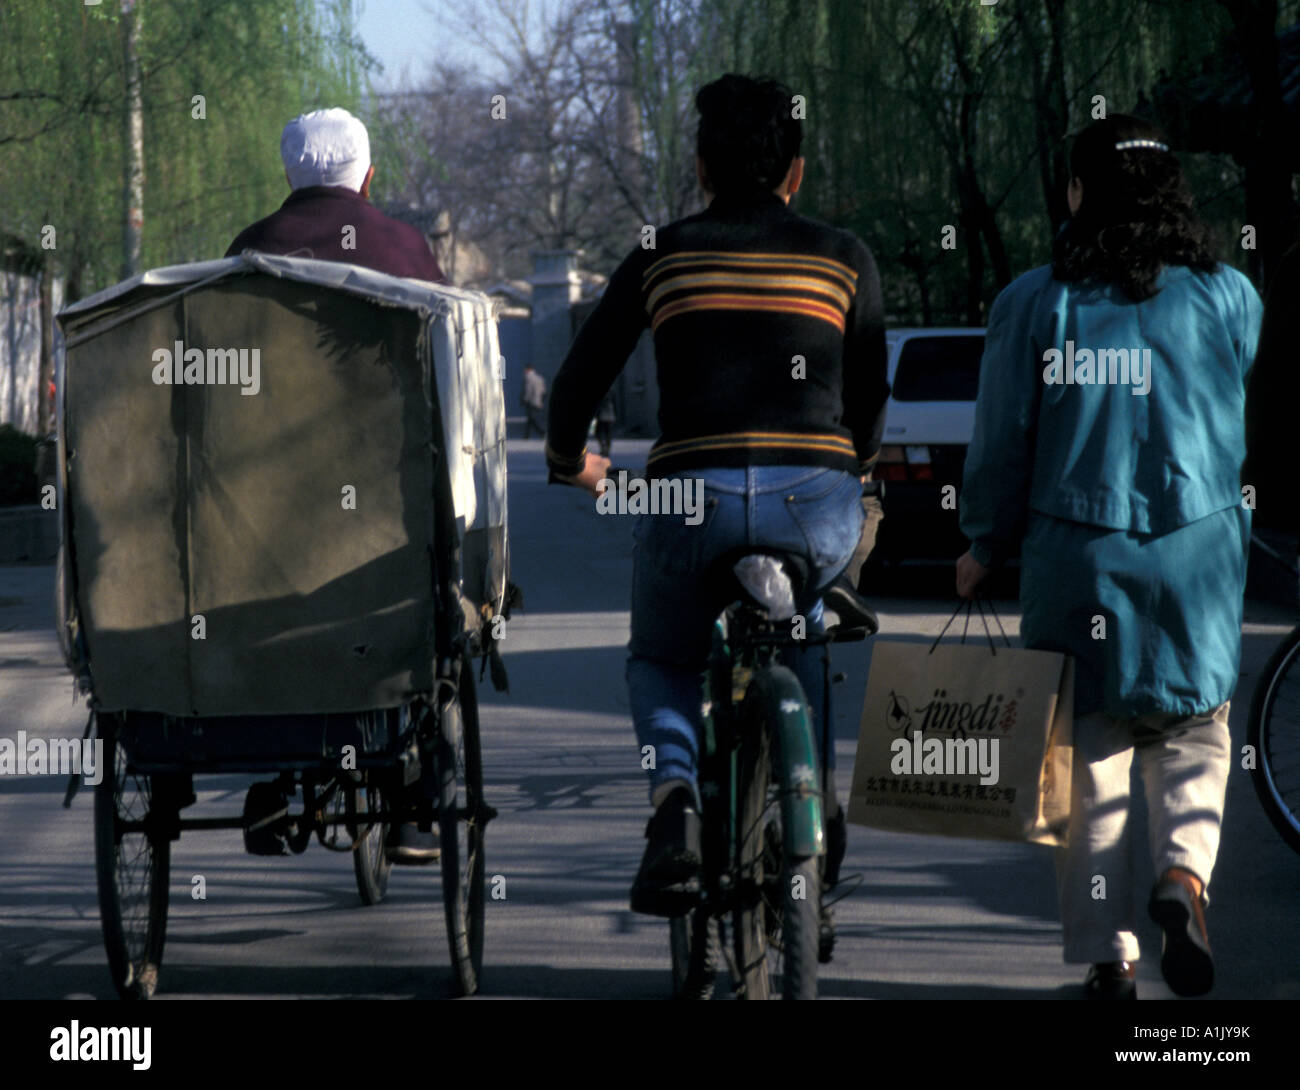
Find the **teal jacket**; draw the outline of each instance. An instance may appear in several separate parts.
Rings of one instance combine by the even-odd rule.
[[[960,503],[961,526],[976,560],[988,566],[1022,553],[1022,634],[1027,646],[1069,651],[1078,659],[1077,714],[1104,708],[1112,714],[1194,713],[1223,703],[1236,683],[1249,518],[1239,480],[1244,451],[1245,380],[1255,353],[1263,305],[1248,278],[1224,265],[1213,275],[1178,266],[1164,270],[1155,297],[1135,304],[1114,287],[1059,283],[1045,265],[1018,278],[999,295],[990,314],[980,377],[974,435],[968,451]]]

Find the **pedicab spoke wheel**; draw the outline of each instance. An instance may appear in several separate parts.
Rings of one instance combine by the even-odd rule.
[[[94,799],[96,871],[103,933],[110,969],[118,994],[125,999],[149,999],[156,989],[164,944],[168,899],[170,841],[166,834],[123,826],[155,818],[152,777],[132,770],[124,748],[120,745],[114,716],[98,717],[99,736],[104,740],[104,767],[113,771],[96,786]]]
[[[1300,852],[1300,626],[1277,649],[1264,669],[1254,694],[1247,726],[1247,741],[1254,749],[1256,759],[1252,779],[1262,806],[1278,833],[1294,851]]]
[[[441,702],[437,748],[437,772],[440,791],[439,818],[443,895],[452,967],[460,994],[473,995],[478,989],[482,965],[485,881],[484,839],[486,822],[492,814],[483,801],[482,770],[477,703],[471,667],[462,658],[458,671],[456,693]]]
[[[364,905],[376,905],[385,898],[392,862],[387,858],[384,847],[388,826],[382,823],[365,824],[365,815],[369,812],[381,811],[384,806],[379,788],[371,786],[359,786],[354,789],[357,827],[357,841],[353,853],[354,868],[359,894]]]

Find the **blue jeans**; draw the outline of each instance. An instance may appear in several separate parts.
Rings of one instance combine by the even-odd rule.
[[[845,471],[813,466],[765,466],[744,468],[704,469],[671,475],[704,481],[703,519],[688,526],[682,514],[640,514],[635,525],[631,629],[627,675],[631,709],[639,746],[653,746],[655,768],[650,770],[650,791],[672,778],[696,783],[703,682],[714,622],[727,603],[726,587],[707,578],[708,567],[725,554],[743,545],[782,550],[803,556],[810,564],[809,578],[796,600],[796,609],[806,618],[808,635],[824,632],[821,593],[847,565],[858,542],[864,520],[859,477]],[[790,652],[789,660],[808,696],[819,746],[822,724],[828,716],[819,648],[804,646]],[[821,756],[825,766],[833,768],[833,745]]]

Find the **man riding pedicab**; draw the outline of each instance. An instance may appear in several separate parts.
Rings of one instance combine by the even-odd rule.
[[[417,228],[385,215],[368,202],[373,173],[367,130],[362,122],[345,109],[331,108],[306,113],[286,124],[281,137],[281,155],[291,192],[278,210],[241,231],[224,256],[236,256],[246,250],[354,264],[390,275],[446,284],[447,280],[425,238]],[[425,864],[439,859],[438,835],[420,831],[416,823],[393,825],[385,850],[390,861],[400,864]]]

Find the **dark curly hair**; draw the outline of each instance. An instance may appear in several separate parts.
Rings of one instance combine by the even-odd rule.
[[[1093,123],[1079,134],[1070,153],[1070,174],[1082,182],[1082,200],[1078,211],[1062,228],[1053,243],[1053,276],[1068,282],[1099,280],[1117,285],[1136,303],[1156,295],[1156,281],[1165,265],[1183,265],[1211,273],[1219,265],[1208,229],[1195,213],[1194,202],[1177,157],[1170,151],[1148,146],[1117,149],[1115,145],[1133,141],[1168,142],[1157,127],[1136,117],[1117,114]]]
[[[719,194],[774,189],[783,181],[794,158],[798,156],[802,140],[802,121],[792,116],[792,90],[773,78],[758,79],[736,74],[727,74],[699,89],[695,101],[700,117],[697,133],[697,152],[703,161],[714,193]]]

